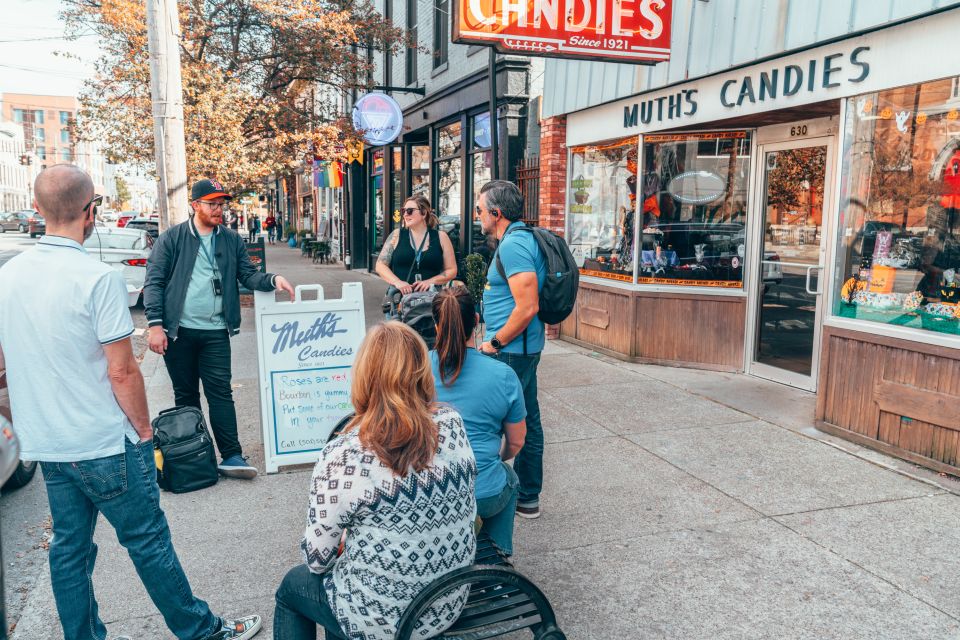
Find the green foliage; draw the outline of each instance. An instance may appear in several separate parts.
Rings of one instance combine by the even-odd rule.
[[[115,176],[115,183],[117,199],[119,205],[119,209],[125,209],[131,201],[131,194],[128,186],[123,177],[118,175],[119,176]]]
[[[472,253],[465,258],[466,271],[465,276],[465,283],[468,290],[474,298],[478,305],[481,302],[484,288],[486,283],[486,270],[487,266],[483,256],[477,253]]]

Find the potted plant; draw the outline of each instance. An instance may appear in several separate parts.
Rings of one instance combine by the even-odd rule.
[[[287,240],[289,248],[295,248],[297,245],[297,236],[294,227],[289,224],[285,226],[284,235],[289,239]]]
[[[465,258],[465,286],[474,298],[477,305],[477,313],[481,312],[480,304],[482,300],[483,292],[486,282],[486,273],[487,265],[482,255],[477,253],[472,253]]]

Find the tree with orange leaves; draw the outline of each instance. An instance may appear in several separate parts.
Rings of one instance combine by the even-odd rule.
[[[405,45],[402,31],[385,21],[367,0],[180,0],[181,53],[188,174],[191,180],[213,176],[237,188],[256,186],[267,174],[289,172],[309,153],[344,161],[343,143],[356,135],[339,108],[339,96],[353,89],[365,89],[371,72],[368,50],[396,52]],[[63,14],[72,33],[96,32],[103,54],[97,63],[97,78],[87,82],[81,94],[81,136],[100,140],[113,161],[146,165],[153,161],[153,132],[145,8],[143,0],[65,0]]]

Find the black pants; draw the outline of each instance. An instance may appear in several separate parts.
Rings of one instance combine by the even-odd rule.
[[[209,405],[211,428],[222,459],[241,454],[234,401],[232,396],[231,377],[231,346],[227,330],[202,330],[179,327],[177,340],[169,341],[164,360],[173,385],[176,406],[192,406],[200,408],[200,381]]]

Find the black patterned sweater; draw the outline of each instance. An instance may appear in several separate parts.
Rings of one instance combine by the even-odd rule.
[[[439,408],[434,418],[439,430],[439,445],[433,463],[427,470],[398,477],[360,442],[356,428],[330,442],[323,450],[313,474],[307,525],[301,546],[311,572],[324,574],[324,587],[344,634],[352,640],[393,640],[401,614],[418,593],[436,578],[473,562],[476,544],[473,526],[476,515],[474,491],[477,465],[460,415],[449,408]],[[469,590],[464,586],[438,601],[419,621],[416,637],[425,638],[439,634],[457,620]],[[343,555],[336,556],[343,530],[348,531]]]

